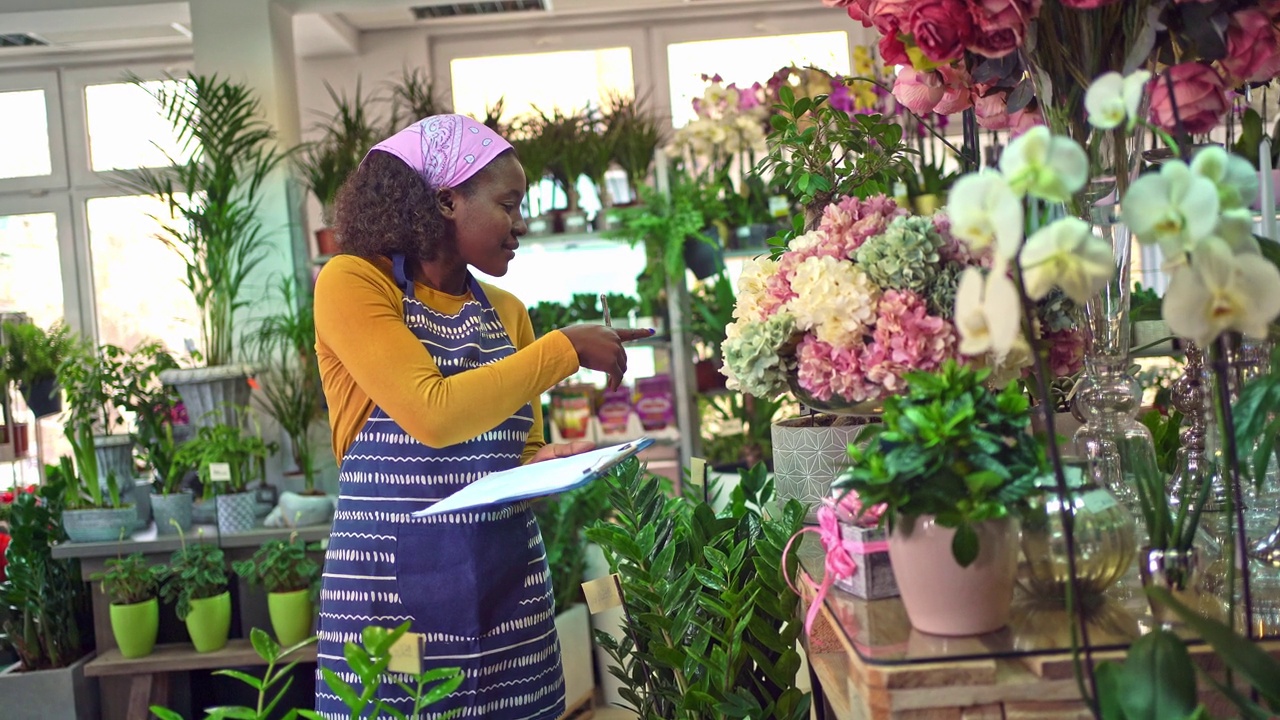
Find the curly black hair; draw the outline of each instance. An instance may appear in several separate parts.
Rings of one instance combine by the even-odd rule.
[[[419,261],[433,262],[452,249],[455,241],[452,223],[443,216],[439,204],[438,189],[428,185],[418,173],[398,158],[382,151],[373,151],[345,182],[335,198],[335,231],[342,252],[363,257],[387,256],[402,254]],[[468,197],[474,190],[476,182],[487,170],[483,169],[454,189]]]

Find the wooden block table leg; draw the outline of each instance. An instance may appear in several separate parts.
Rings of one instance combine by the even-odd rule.
[[[146,674],[135,676],[131,679],[127,712],[129,718],[145,718],[151,715],[149,710],[153,685],[154,675]]]
[[[151,696],[151,701],[153,705],[157,705],[163,707],[170,707],[170,673],[158,673],[152,676],[153,680],[153,686]]]

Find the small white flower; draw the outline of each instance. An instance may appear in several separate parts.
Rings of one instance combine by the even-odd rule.
[[[1025,193],[1050,202],[1066,202],[1087,183],[1089,170],[1088,159],[1083,149],[1074,141],[1065,137],[1053,136],[1046,126],[1036,126],[1012,141],[1001,155],[999,166],[1013,191],[1018,194]]]
[[[1027,293],[1033,299],[1038,300],[1044,297],[1056,286],[1079,305],[1083,305],[1107,284],[1114,273],[1115,263],[1110,244],[1093,234],[1089,224],[1077,218],[1069,217],[1057,220],[1033,234],[1021,252],[1020,261]]]
[[[1224,240],[1235,254],[1247,253],[1256,255],[1261,253],[1261,249],[1253,233],[1254,223],[1252,211],[1246,207],[1222,211],[1214,236]]]
[[[1124,77],[1116,72],[1110,72],[1100,76],[1089,86],[1085,98],[1085,106],[1090,124],[1101,130],[1112,130],[1128,120],[1126,128],[1132,130],[1138,119],[1138,110],[1145,87],[1151,76],[1150,72],[1141,70]]]
[[[1212,146],[1199,151],[1193,159],[1190,167],[1192,172],[1213,182],[1218,192],[1220,207],[1225,210],[1249,207],[1257,197],[1259,186],[1257,170],[1245,159],[1229,153],[1221,146]]]
[[[1225,243],[1216,239],[1203,241],[1191,254],[1190,264],[1182,266],[1173,275],[1163,303],[1162,314],[1173,332],[1205,346],[1225,331],[1234,330],[1253,337],[1265,337],[1270,323],[1280,314],[1280,270],[1270,263],[1248,254],[1235,256]]]
[[[987,170],[977,173],[967,174],[958,180],[948,194],[947,212],[951,222],[951,233],[956,237],[966,241],[973,250],[980,250],[994,243],[1000,256],[1010,260],[1016,255],[1023,238],[1024,210],[1021,200],[1015,195],[1002,175],[996,171]]]
[[[963,270],[957,287],[955,313],[955,323],[960,336],[959,350],[963,355],[976,356],[991,352],[998,362],[1006,356],[1019,337],[1020,301],[1016,287],[999,266],[986,274],[985,281],[981,270],[971,267]]]
[[[1194,174],[1185,163],[1172,160],[1163,164],[1159,172],[1145,174],[1134,181],[1122,201],[1122,216],[1124,221],[1142,243],[1158,242],[1167,257],[1173,257],[1194,248],[1196,243],[1212,234],[1219,220],[1219,197],[1213,182],[1207,178]]]

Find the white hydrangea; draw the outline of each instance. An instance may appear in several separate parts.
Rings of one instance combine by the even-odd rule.
[[[778,262],[769,258],[759,258],[745,261],[737,283],[736,299],[733,316],[736,320],[759,321],[764,320],[763,301],[768,291],[768,282],[778,271]]]
[[[796,268],[790,281],[791,289],[798,296],[787,303],[786,310],[794,316],[797,329],[814,332],[818,340],[839,347],[849,346],[874,322],[880,291],[853,263],[826,256],[805,258]]]

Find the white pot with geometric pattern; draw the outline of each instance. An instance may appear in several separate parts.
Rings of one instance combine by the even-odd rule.
[[[776,493],[779,502],[783,503],[792,498],[799,500],[806,508],[806,524],[817,524],[816,512],[821,502],[830,495],[832,482],[848,467],[848,448],[869,425],[864,418],[841,417],[833,420],[833,416],[809,416],[782,421],[772,425],[773,457]],[[834,421],[827,425],[817,424]]]
[[[246,532],[253,529],[255,525],[255,493],[250,492],[216,495],[217,528],[220,534],[234,534]]]

